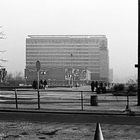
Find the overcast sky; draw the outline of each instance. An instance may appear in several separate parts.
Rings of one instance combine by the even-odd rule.
[[[6,50],[6,53],[0,53],[0,58],[6,59],[9,61],[5,63],[0,63],[5,66],[9,72],[17,72],[21,71],[24,72],[25,64],[25,41],[28,34],[34,34],[38,35],[42,34],[49,35],[77,35],[106,35],[108,39],[108,44],[110,64],[110,68],[113,68],[114,72],[114,80],[124,81],[137,75],[137,70],[134,66],[137,62],[137,50],[138,42],[137,44],[138,30],[138,11],[137,0],[0,0],[0,26],[3,26],[0,31],[4,31],[6,35],[6,39],[0,41],[0,50]]]

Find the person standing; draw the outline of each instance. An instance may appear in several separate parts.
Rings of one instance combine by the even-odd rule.
[[[91,83],[91,91],[94,92],[95,85],[93,80]]]
[[[47,85],[47,81],[45,79],[43,85],[44,83],[44,89],[46,89]]]
[[[37,81],[35,79],[32,84],[33,89],[37,89]]]

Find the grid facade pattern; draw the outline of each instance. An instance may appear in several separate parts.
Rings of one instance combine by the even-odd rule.
[[[36,70],[35,64],[37,60],[39,60],[41,64],[41,69],[42,71],[57,70],[63,71],[66,68],[82,68],[87,70],[91,72],[91,80],[108,80],[108,57],[107,40],[106,36],[101,35],[99,36],[76,36],[72,35],[60,36],[50,35],[42,36],[34,35],[30,35],[26,40],[26,65],[25,74],[28,79],[29,76],[32,80],[34,76],[35,78],[35,74],[31,74],[32,72]]]

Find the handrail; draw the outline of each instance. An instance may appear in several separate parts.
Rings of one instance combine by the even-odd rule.
[[[90,92],[90,93],[93,91],[83,90],[77,90],[79,89],[75,90],[61,90],[63,89],[59,90],[50,90],[46,89],[48,90],[42,89],[38,90],[41,92]],[[32,91],[32,92],[36,91],[37,93],[37,88],[36,90],[34,89],[29,90],[27,89],[15,89],[18,91]],[[96,92],[92,92],[94,93],[96,93]]]

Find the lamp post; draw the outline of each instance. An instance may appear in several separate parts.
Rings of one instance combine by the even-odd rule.
[[[138,96],[137,94],[138,98],[138,104],[136,105],[140,106],[140,40],[139,42],[140,34],[140,29],[139,24],[140,24],[139,20],[140,12],[140,0],[138,0]]]
[[[140,40],[139,42],[140,34],[140,29],[139,24],[140,24],[139,20],[140,12],[140,0],[138,0],[138,64],[137,64],[134,66],[138,68],[138,84],[137,97],[137,105],[140,106]]]
[[[140,29],[139,24],[140,24],[139,20],[140,12],[140,0],[138,0],[138,64],[135,64],[135,67],[138,68],[138,83],[137,96],[137,105],[140,106],[140,40],[139,42],[140,34]]]
[[[36,61],[36,65],[37,73],[37,84],[38,82],[37,87],[38,91],[37,89],[38,95],[38,109],[40,109],[40,100],[39,87],[39,73],[41,66],[40,61]]]

